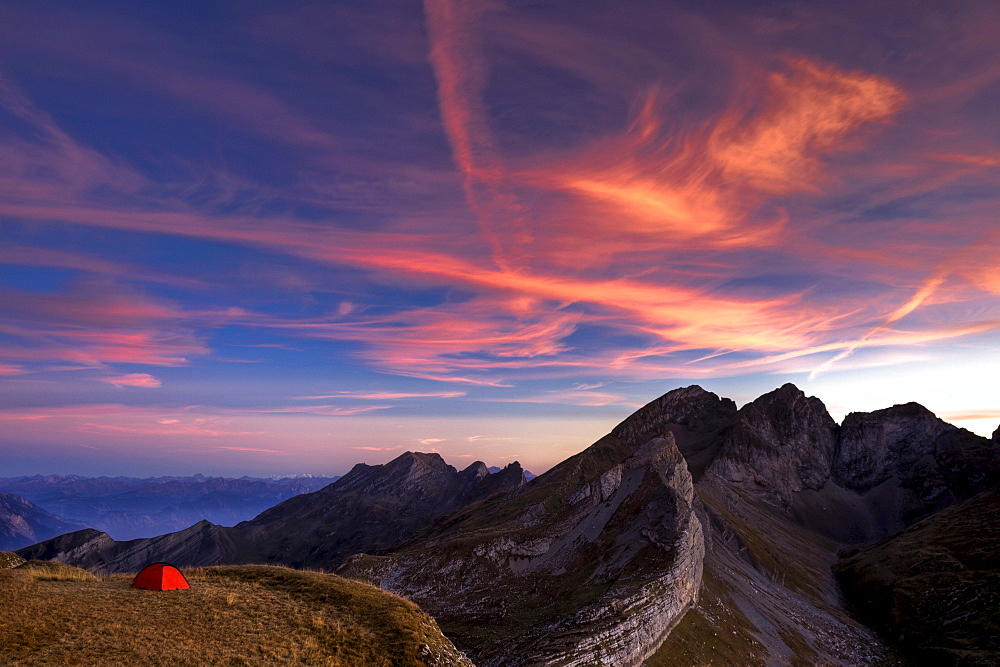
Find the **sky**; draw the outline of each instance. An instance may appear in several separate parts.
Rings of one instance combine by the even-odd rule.
[[[0,474],[344,474],[355,462],[382,463],[407,450],[436,451],[459,469],[478,459],[495,466],[516,460],[537,473],[592,443],[635,409],[673,388],[694,384],[744,403],[789,381],[823,400],[834,417],[915,400],[955,424],[988,436],[1000,423],[1000,122],[1000,5],[992,1],[642,2],[456,0],[332,2],[63,2],[7,0],[0,5]]]

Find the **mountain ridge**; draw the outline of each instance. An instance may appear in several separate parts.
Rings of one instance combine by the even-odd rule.
[[[204,522],[172,534],[125,544],[86,530],[17,552],[26,558],[38,554],[103,570],[137,569],[139,561],[167,554],[182,564],[203,565],[233,562],[270,562],[328,569],[364,579],[413,599],[434,615],[450,638],[480,664],[674,664],[670,655],[688,655],[694,664],[713,660],[724,635],[729,649],[758,665],[807,660],[830,665],[876,664],[892,655],[892,648],[847,612],[833,570],[841,549],[884,539],[1000,483],[999,443],[945,423],[917,403],[850,415],[837,425],[821,401],[788,383],[738,408],[735,403],[694,385],[669,391],[626,418],[590,447],[528,482],[519,463],[493,474],[479,461],[459,472],[434,453],[408,452],[383,465],[358,464],[340,480],[318,491],[292,498],[231,529]]]

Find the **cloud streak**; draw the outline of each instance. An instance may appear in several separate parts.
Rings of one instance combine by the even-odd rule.
[[[64,102],[55,104],[38,72],[14,59],[0,85],[0,261],[7,277],[0,285],[0,374],[6,382],[37,382],[73,371],[98,388],[174,390],[174,379],[160,387],[159,369],[184,367],[207,385],[225,347],[249,349],[263,368],[302,359],[319,389],[290,390],[249,407],[213,412],[215,420],[247,416],[350,417],[443,398],[457,405],[482,398],[600,407],[629,404],[619,393],[594,391],[602,382],[791,373],[814,378],[995,337],[1000,321],[995,214],[1000,157],[982,101],[994,94],[1000,57],[988,34],[997,14],[973,7],[948,17],[911,16],[914,30],[888,53],[865,27],[834,45],[811,25],[839,25],[861,9],[812,10],[781,20],[763,10],[739,10],[741,28],[706,7],[682,16],[674,9],[623,5],[613,15],[589,6],[559,17],[532,6],[428,0],[409,19],[384,22],[377,7],[351,7],[360,30],[392,29],[395,47],[383,53],[361,34],[333,50],[319,39],[327,13],[303,7],[268,38],[251,10],[210,43],[140,20],[75,13],[88,28],[77,40],[57,40],[49,57],[68,73],[93,70],[109,89],[72,96],[72,82],[50,75]],[[16,14],[5,33],[18,49],[61,34],[58,23]],[[149,428],[202,428],[167,412]],[[227,49],[245,45],[266,68],[250,68]],[[956,82],[941,62],[978,64]],[[943,40],[935,27],[942,22],[963,40]],[[149,127],[161,128],[171,155],[149,134]],[[141,428],[89,420],[92,429]],[[446,383],[441,390],[421,388],[420,381]],[[116,86],[133,92],[124,108]],[[343,372],[343,383],[314,375]]]

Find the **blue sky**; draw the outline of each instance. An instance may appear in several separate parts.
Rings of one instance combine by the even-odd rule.
[[[999,424],[1000,230],[996,221],[1000,140],[995,111],[1000,100],[1000,9],[993,3],[578,3],[425,1],[349,3],[5,3],[0,22],[0,441],[8,474],[344,473],[355,461],[381,462],[408,450],[438,451],[458,467],[479,458],[495,466],[517,459],[538,472],[594,441],[637,407],[675,387],[696,383],[741,403],[789,381],[824,400],[835,417],[915,399],[952,422],[987,435]]]

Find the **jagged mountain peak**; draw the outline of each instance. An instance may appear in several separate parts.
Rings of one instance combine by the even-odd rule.
[[[847,415],[841,425],[839,444],[833,471],[835,479],[842,485],[853,490],[864,492],[896,476],[905,475],[922,458],[934,455],[936,439],[944,433],[958,428],[941,420],[929,410],[918,403],[910,402],[871,412],[853,412]]]
[[[838,426],[819,399],[807,396],[795,385],[788,383],[741,407],[722,434],[721,445],[708,470],[731,482],[750,485],[783,504],[788,504],[792,495],[804,489],[820,489],[830,476],[831,465],[837,446]]]
[[[460,472],[463,478],[480,479],[490,474],[489,468],[481,461],[476,461]]]
[[[992,433],[992,440],[995,442],[1000,442],[1000,426],[998,426],[996,430]]]
[[[634,445],[642,444],[652,438],[663,434],[670,424],[680,425],[691,431],[697,430],[709,422],[736,412],[736,405],[731,399],[723,398],[696,385],[692,385],[670,391],[639,409],[613,429],[612,434],[622,440]]]

